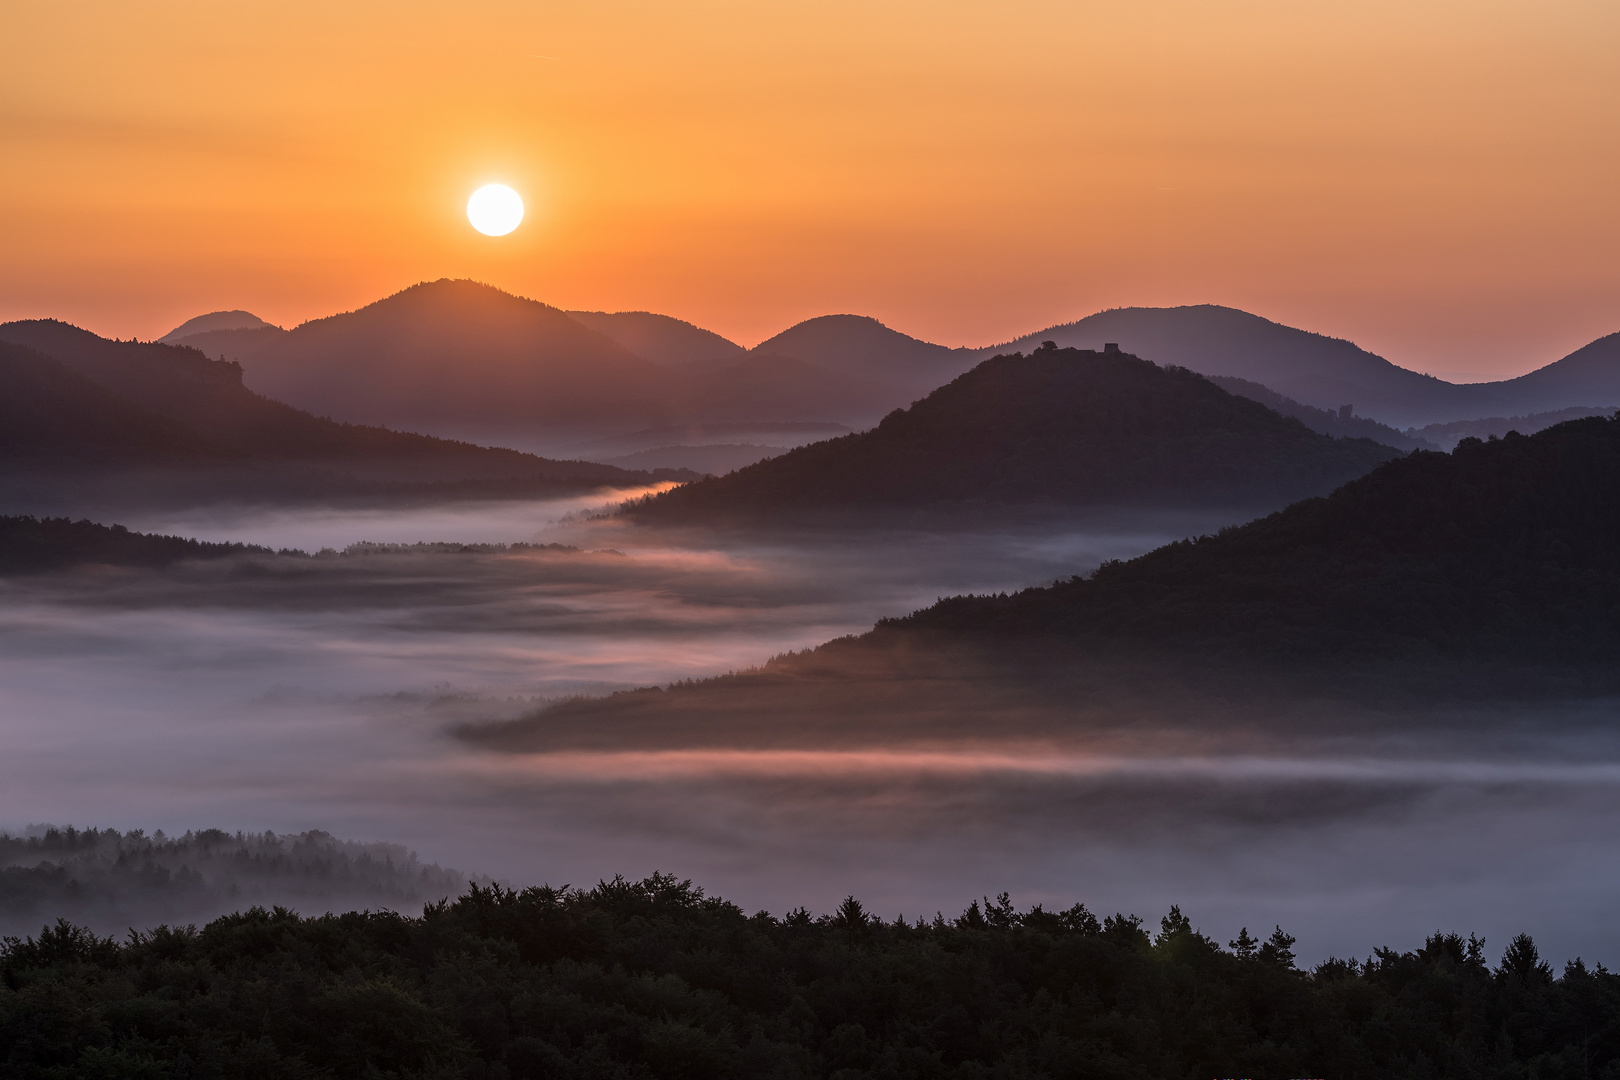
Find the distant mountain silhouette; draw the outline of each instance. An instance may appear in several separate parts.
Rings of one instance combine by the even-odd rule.
[[[1211,304],[1168,308],[1122,308],[1103,311],[1074,323],[1055,326],[996,347],[996,351],[1028,348],[1044,340],[1080,348],[1100,348],[1108,341],[1156,363],[1183,366],[1205,375],[1231,376],[1256,382],[1299,402],[1334,411],[1349,403],[1361,414],[1398,427],[1485,415],[1501,410],[1507,399],[1489,385],[1458,385],[1402,368],[1345,340],[1288,327],[1236,309]]]
[[[180,338],[162,339],[163,343],[183,345],[196,349],[211,357],[239,362],[242,357],[252,357],[272,348],[289,332],[277,326],[267,325],[255,328],[221,329],[192,333]]]
[[[273,325],[248,312],[240,310],[214,312],[192,318],[157,340],[169,344],[181,343],[190,337],[208,333],[227,331],[254,330],[274,327]]]
[[[666,371],[554,308],[469,281],[442,280],[415,286],[356,311],[307,322],[284,334],[259,337],[238,352],[249,387],[297,407],[356,422],[439,432],[463,430],[495,433],[531,429],[539,425],[570,426],[603,412],[647,422],[665,418],[673,382]]]
[[[1252,381],[1229,376],[1206,376],[1212,382],[1233,394],[1259,402],[1279,413],[1299,420],[1313,431],[1338,438],[1367,438],[1396,449],[1407,451],[1418,449],[1434,450],[1443,448],[1421,436],[1397,430],[1366,417],[1354,416],[1353,409],[1327,410],[1303,404]]]
[[[829,315],[804,321],[749,350],[685,321],[646,312],[566,312],[466,280],[423,283],[360,310],[282,330],[241,311],[213,313],[188,322],[165,337],[243,364],[249,386],[318,414],[451,435],[562,446],[571,435],[602,434],[656,424],[821,419],[860,427],[950,380],[990,354],[1031,350],[1043,341],[1093,350],[1111,342],[1152,362],[1254,383],[1303,406],[1337,415],[1348,404],[1360,420],[1401,428],[1620,402],[1620,333],[1603,338],[1527,376],[1493,383],[1454,384],[1398,366],[1347,341],[1286,326],[1243,311],[1215,305],[1108,310],[988,349],[954,349],[912,338],[863,315]],[[1401,434],[1373,436],[1401,446]]]
[[[740,360],[745,352],[743,347],[717,334],[673,317],[646,312],[608,312],[569,311],[568,316],[592,330],[604,335],[639,357],[664,367],[676,367],[695,362],[715,360]]]
[[[627,508],[629,515],[648,522],[741,521],[765,522],[787,516],[924,506],[1043,505],[1057,508],[1096,505],[1275,505],[1329,489],[1395,455],[1396,450],[1365,440],[1332,440],[1184,369],[1163,369],[1136,357],[1070,349],[997,356],[904,410],[897,410],[871,431],[813,444],[722,477],[688,485]]]
[[[1497,388],[1509,397],[1518,413],[1548,411],[1578,406],[1600,406],[1620,404],[1620,333],[1614,333],[1593,341],[1559,360],[1517,378],[1487,385]]]
[[[0,435],[0,446],[9,461],[30,461],[34,467],[99,472],[161,467],[180,472],[210,471],[210,482],[223,492],[305,494],[384,489],[377,485],[451,485],[512,483],[578,490],[605,484],[631,486],[653,482],[656,476],[593,463],[553,461],[527,454],[319,418],[246,389],[238,364],[212,360],[193,348],[154,343],[116,342],[52,319],[0,324],[0,378],[5,379],[0,414],[11,421]],[[663,474],[674,480],[692,474]]]
[[[754,347],[752,354],[772,354],[797,358],[830,371],[908,390],[930,390],[942,385],[972,366],[978,357],[973,350],[950,348],[915,339],[885,326],[875,318],[853,315],[829,315],[803,321]]]
[[[804,357],[745,352],[724,338],[680,320],[648,313],[567,312],[470,281],[442,280],[418,285],[360,310],[302,324],[288,332],[272,327],[204,331],[184,339],[204,352],[242,363],[249,387],[320,415],[447,435],[560,446],[579,436],[664,424],[707,422],[827,421],[868,424],[913,395],[908,390],[825,367]]]

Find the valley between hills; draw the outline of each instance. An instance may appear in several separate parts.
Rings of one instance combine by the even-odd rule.
[[[0,933],[30,936],[6,954],[7,971],[37,971],[51,948],[91,971],[197,959],[220,935],[269,933],[294,952],[339,908],[428,913],[332,916],[378,971],[416,948],[440,958],[400,979],[447,979],[436,933],[505,942],[521,959],[481,989],[607,963],[634,933],[724,935],[727,971],[813,940],[836,969],[921,948],[920,972],[967,948],[999,965],[1020,948],[1073,950],[1082,982],[1109,965],[1149,981],[1186,974],[1320,1013],[1278,1032],[1277,1061],[1329,1061],[1317,1032],[1346,1031],[1342,1061],[1384,1061],[1365,1030],[1338,1022],[1330,977],[1371,988],[1394,969],[1484,971],[1477,939],[1439,934],[1362,966],[1335,959],[1432,925],[1482,932],[1536,973],[1540,955],[1620,955],[1606,911],[1620,748],[1612,726],[1619,652],[1620,354],[1609,337],[1518,380],[1457,386],[1404,370],[1355,346],[1223,308],[1119,309],[983,350],[937,347],[855,315],[811,319],[751,349],[665,315],[564,311],[470,282],[439,281],[287,330],[237,310],[198,317],[157,342],[113,341],[51,319],[0,324],[0,784],[51,823],[0,837]],[[580,1029],[566,1054],[549,1034],[499,1043],[503,1075],[557,1075],[623,1054]],[[689,1054],[723,1072],[800,1053],[782,1033]],[[1103,1051],[1054,1050],[1052,1061],[1160,1060],[1081,1026]],[[652,1039],[639,1007],[581,1022]],[[157,931],[121,947],[94,935],[214,919],[203,932]],[[568,926],[562,951],[524,936],[551,920]],[[546,984],[577,1007],[595,991]],[[1163,1062],[1196,1053],[1161,1035]],[[56,913],[89,928],[38,931]],[[1135,912],[1169,910],[1154,935]],[[775,1020],[720,1011],[763,1032]]]

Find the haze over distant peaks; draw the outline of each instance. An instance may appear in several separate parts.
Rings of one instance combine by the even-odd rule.
[[[1205,375],[1231,376],[1257,382],[1298,402],[1331,410],[1352,403],[1360,413],[1397,426],[1426,423],[1435,419],[1481,415],[1499,408],[1498,398],[1488,389],[1454,384],[1401,367],[1346,340],[1289,327],[1237,309],[1212,304],[1164,308],[1134,307],[1105,310],[1073,323],[1051,327],[997,347],[997,351],[1029,348],[1045,339],[1076,348],[1101,348],[1105,342],[1117,342],[1122,349],[1158,363],[1180,365]]]
[[[751,353],[790,356],[842,374],[913,388],[931,389],[944,384],[973,365],[978,355],[972,350],[951,348],[923,341],[898,332],[871,317],[844,314],[823,316],[803,321],[756,346]]]
[[[993,351],[1027,347],[1044,340],[1081,348],[1096,348],[1109,341],[1156,363],[1184,366],[1205,375],[1233,377],[1252,381],[1304,404],[1332,411],[1351,404],[1357,413],[1399,427],[1419,427],[1433,423],[1576,407],[1620,404],[1620,333],[1598,340],[1559,361],[1515,379],[1488,383],[1456,384],[1403,368],[1348,341],[1290,327],[1235,309],[1213,304],[1163,308],[1135,307],[1112,309],[1024,336]]]
[[[1491,383],[1453,384],[1397,365],[1352,343],[1218,305],[1116,308],[1032,333],[992,349],[954,349],[913,338],[867,316],[840,314],[806,319],[748,350],[690,322],[650,312],[568,312],[469,280],[422,283],[361,309],[282,330],[244,311],[217,312],[191,320],[164,337],[243,364],[249,386],[319,414],[485,440],[546,440],[660,424],[701,422],[826,421],[864,427],[998,352],[1027,352],[1048,339],[1066,348],[1097,349],[1108,343],[1160,365],[1181,366],[1208,376],[1246,380],[1301,405],[1337,414],[1348,404],[1358,416],[1403,429],[1454,421],[1620,404],[1620,334],[1610,335],[1523,377]]]
[[[243,362],[248,386],[299,407],[353,421],[453,434],[517,430],[538,422],[566,425],[605,410],[648,421],[661,416],[669,390],[667,372],[556,308],[471,281],[447,279],[419,284],[357,310],[304,323],[284,334],[243,340],[233,357]]]
[[[1516,404],[1523,410],[1551,410],[1577,406],[1620,405],[1620,333],[1613,333],[1589,343],[1559,360],[1514,379],[1492,384],[1514,395]]]
[[[298,498],[357,492],[399,493],[398,485],[483,485],[494,496],[505,490],[587,490],[598,485],[636,486],[654,481],[654,475],[576,461],[555,461],[505,449],[484,447],[380,428],[338,423],[267,398],[244,387],[240,365],[211,359],[195,348],[158,343],[111,341],[54,319],[0,323],[0,457],[8,466],[0,482],[53,496],[58,485],[25,484],[22,473],[76,474],[79,488],[137,469],[162,468],[181,478],[186,489],[207,487],[215,496]],[[145,486],[125,484],[125,494],[137,500]]]
[[[275,326],[249,312],[240,310],[214,312],[198,316],[188,320],[157,340],[163,343],[178,343],[189,337],[201,334],[221,331],[254,330]]]
[[[622,312],[568,311],[568,315],[589,328],[607,336],[637,356],[663,366],[678,366],[697,362],[728,359],[739,360],[745,354],[743,347],[715,333],[674,317],[646,312]]]
[[[462,438],[557,448],[588,436],[665,424],[697,422],[817,421],[866,425],[915,396],[916,391],[831,368],[803,356],[744,351],[721,336],[677,319],[644,312],[569,312],[472,281],[446,279],[419,284],[361,309],[301,324],[289,332],[270,327],[207,331],[186,338],[186,343],[243,365],[247,386],[317,414]],[[948,355],[950,350],[913,343]]]
[[[806,446],[723,477],[678,488],[627,509],[638,520],[666,522],[726,521],[763,522],[807,512],[878,512],[922,506],[1276,506],[1306,495],[1325,492],[1398,453],[1371,440],[1328,439],[1250,399],[1234,396],[1188,370],[1162,368],[1127,354],[1045,349],[992,358],[867,432]]]

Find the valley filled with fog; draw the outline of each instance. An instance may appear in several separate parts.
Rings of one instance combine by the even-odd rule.
[[[1361,952],[1432,926],[1475,931],[1495,940],[1529,929],[1550,955],[1620,956],[1620,932],[1603,931],[1620,866],[1620,747],[1599,704],[1375,716],[1326,727],[1233,723],[1144,712],[1101,731],[1065,726],[1063,702],[1032,728],[986,709],[980,731],[945,736],[683,746],[605,730],[587,746],[516,752],[457,737],[468,726],[516,718],[564,698],[722,674],[839,637],[955,593],[1008,591],[1055,580],[1232,522],[1231,515],[1131,513],[965,532],[774,534],[664,532],[591,517],[584,498],[381,511],[227,509],[128,520],[131,528],[326,552],[312,558],[254,555],[147,570],[96,568],[7,579],[0,611],[0,784],[39,821],[124,828],[323,829],[343,838],[403,843],[428,861],[521,884],[585,882],[669,870],[751,908],[833,907],[848,893],[889,916],[958,910],[984,894],[1155,917],[1174,902],[1216,937],[1279,922],[1299,937],[1302,958]]]

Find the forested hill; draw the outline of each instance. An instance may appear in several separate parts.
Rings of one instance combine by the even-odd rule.
[[[1411,952],[1382,948],[1365,960],[1329,960],[1307,973],[1296,966],[1291,938],[1279,928],[1219,944],[1174,907],[1151,928],[1132,916],[1015,907],[1005,894],[950,919],[880,919],[851,897],[832,915],[748,913],[671,876],[634,883],[616,879],[587,890],[475,888],[412,919],[384,911],[310,917],[256,907],[202,927],[160,928],[116,942],[61,922],[31,938],[0,941],[0,1072],[17,1080],[77,1077],[242,1077],[511,1080],[611,1078],[910,1080],[1258,1077],[1606,1077],[1620,1069],[1620,975],[1574,960],[1556,974],[1526,935],[1507,942],[1494,969],[1479,938],[1436,933]]]
[[[152,568],[161,567],[184,560],[222,558],[244,553],[269,554],[269,549],[238,543],[214,543],[176,536],[134,532],[121,525],[106,526],[86,520],[24,516],[0,516],[0,575],[33,573],[86,564]]]
[[[349,488],[373,490],[380,484],[451,484],[524,481],[575,490],[614,485],[627,487],[694,477],[683,470],[648,473],[588,462],[548,460],[528,453],[319,418],[244,387],[240,365],[212,360],[193,348],[148,342],[112,341],[53,319],[0,323],[0,460],[34,469],[81,472],[162,467],[175,471],[233,468],[220,482],[235,495],[267,487],[317,488],[323,495]]]
[[[1106,564],[1089,578],[1007,596],[952,598],[909,617],[882,624],[885,631],[929,629],[983,639],[1040,633],[1082,643],[1097,651],[1154,649],[1288,661],[1400,660],[1418,666],[1441,657],[1487,661],[1501,668],[1535,665],[1600,673],[1620,668],[1620,419],[1591,418],[1489,442],[1465,439],[1451,455],[1423,451],[1395,461],[1323,498],[1305,501],[1264,519],[1205,538],[1175,543],[1128,562]]]
[[[761,521],[839,510],[1029,504],[1057,507],[1120,505],[1197,506],[1272,506],[1327,491],[1398,453],[1368,440],[1329,439],[1253,401],[1232,395],[1190,371],[1160,368],[1130,355],[1056,348],[989,359],[912,406],[892,413],[874,430],[804,447],[722,477],[691,484],[628,507],[626,513],[648,522]]]

